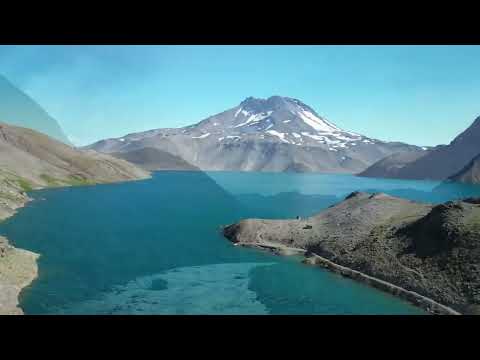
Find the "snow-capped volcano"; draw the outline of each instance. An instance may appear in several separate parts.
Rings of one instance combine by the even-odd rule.
[[[196,124],[182,128],[170,129],[158,129],[128,135],[122,138],[102,140],[88,147],[102,152],[127,152],[147,147],[157,148],[182,158],[203,170],[308,171],[343,172],[355,172],[363,170],[374,162],[393,153],[411,149],[416,147],[400,143],[387,143],[342,129],[319,115],[316,111],[299,100],[287,97],[273,96],[267,99],[247,98],[235,107],[207,118]]]
[[[312,130],[327,133],[333,133],[343,131],[336,126],[325,119],[317,115],[315,111],[308,106],[296,99],[278,96],[274,96],[265,100],[263,99],[248,98],[239,105],[235,113],[234,119],[242,122],[233,126],[236,128],[247,126],[254,126],[256,130],[267,130],[275,126],[279,130],[298,130],[301,128],[306,131]],[[240,118],[243,116],[246,120]]]
[[[332,123],[320,116],[309,106],[296,99],[285,97],[273,96],[267,99],[260,99],[249,97],[236,107],[218,115],[209,118],[195,125],[188,127],[184,133],[202,132],[201,135],[195,134],[194,138],[205,138],[211,135],[224,135],[219,137],[220,141],[231,139],[239,140],[248,135],[256,135],[261,138],[296,145],[328,145],[333,152],[337,148],[351,145],[356,146],[355,142],[364,141],[368,143],[374,141],[352,132],[344,131]]]

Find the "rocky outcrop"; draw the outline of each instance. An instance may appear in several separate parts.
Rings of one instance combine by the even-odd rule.
[[[435,206],[413,202],[383,194],[371,194],[358,192],[350,195],[343,201],[310,218],[294,220],[274,220],[250,219],[225,227],[224,235],[234,243],[250,246],[278,244],[306,250],[308,254],[314,254],[335,264],[363,274],[356,279],[362,281],[370,277],[392,285],[391,292],[417,304],[433,312],[442,313],[435,302],[461,313],[479,313],[480,305],[480,206],[475,199],[448,203]],[[418,294],[417,300],[412,300],[411,293]],[[431,299],[434,303],[423,301],[421,297]],[[405,291],[396,291],[397,286]],[[381,289],[389,291],[387,286]]]
[[[38,269],[37,263],[38,255],[29,251],[15,248],[9,245],[5,238],[0,237],[0,315],[15,315],[24,314],[18,305],[18,297],[22,289],[27,286],[37,277]]]

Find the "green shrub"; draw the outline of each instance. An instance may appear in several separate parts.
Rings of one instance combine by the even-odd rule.
[[[47,183],[47,186],[58,186],[58,180],[46,174],[41,174],[40,177],[43,180]]]
[[[28,181],[22,178],[18,178],[16,181],[23,191],[28,192],[33,190],[33,188],[32,184]]]

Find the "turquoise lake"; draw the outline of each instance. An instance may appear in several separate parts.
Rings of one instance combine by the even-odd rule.
[[[389,295],[318,268],[304,265],[296,257],[280,257],[252,249],[235,247],[221,236],[220,227],[246,217],[283,218],[311,215],[341,200],[352,191],[384,192],[413,200],[436,203],[468,196],[480,196],[480,188],[453,183],[443,184],[431,181],[410,181],[361,178],[349,175],[302,174],[286,173],[189,172],[166,171],[153,173],[153,179],[117,184],[42,190],[29,193],[35,199],[13,217],[0,224],[0,234],[6,236],[15,246],[39,253],[39,277],[21,293],[20,304],[26,314],[425,314],[422,310]]]

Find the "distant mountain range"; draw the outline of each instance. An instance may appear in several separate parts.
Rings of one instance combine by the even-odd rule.
[[[32,129],[41,132],[67,144],[70,144],[69,140],[55,119],[50,116],[46,111],[27,95],[15,86],[4,77],[0,75],[0,122],[4,122],[10,124]]]
[[[431,149],[424,153],[412,153],[409,155],[404,154],[400,156],[382,160],[376,163],[359,175],[363,176],[384,177],[388,177],[404,179],[415,179],[448,180],[461,181],[471,183],[478,183],[480,178],[479,166],[480,144],[480,116],[466,130],[459,135],[449,145],[440,145]],[[395,168],[394,172],[391,168]]]
[[[399,142],[386,142],[350,131],[344,130],[321,116],[312,108],[299,100],[287,97],[273,96],[267,99],[247,98],[235,107],[207,118],[193,125],[180,128],[162,128],[130,134],[123,137],[102,140],[84,148],[108,154],[133,163],[146,170],[218,170],[350,173],[368,177],[445,180],[479,183],[480,179],[480,117],[475,120],[471,126],[447,145],[441,145],[431,148],[415,146]],[[36,130],[68,145],[68,139],[57,122],[38,104],[0,75],[0,122]]]
[[[296,99],[278,96],[273,96],[267,99],[248,98],[235,107],[207,118],[194,125],[181,128],[156,129],[144,132],[130,134],[123,137],[102,140],[86,147],[87,148],[128,158],[137,163],[145,161],[138,157],[140,149],[157,149],[177,157],[202,170],[276,171],[358,173],[377,161],[395,153],[410,151],[423,152],[422,148],[398,142],[386,142],[349,131],[343,130],[319,115],[309,106]],[[137,152],[134,157],[125,155],[133,151]],[[151,157],[151,151],[146,154]]]

